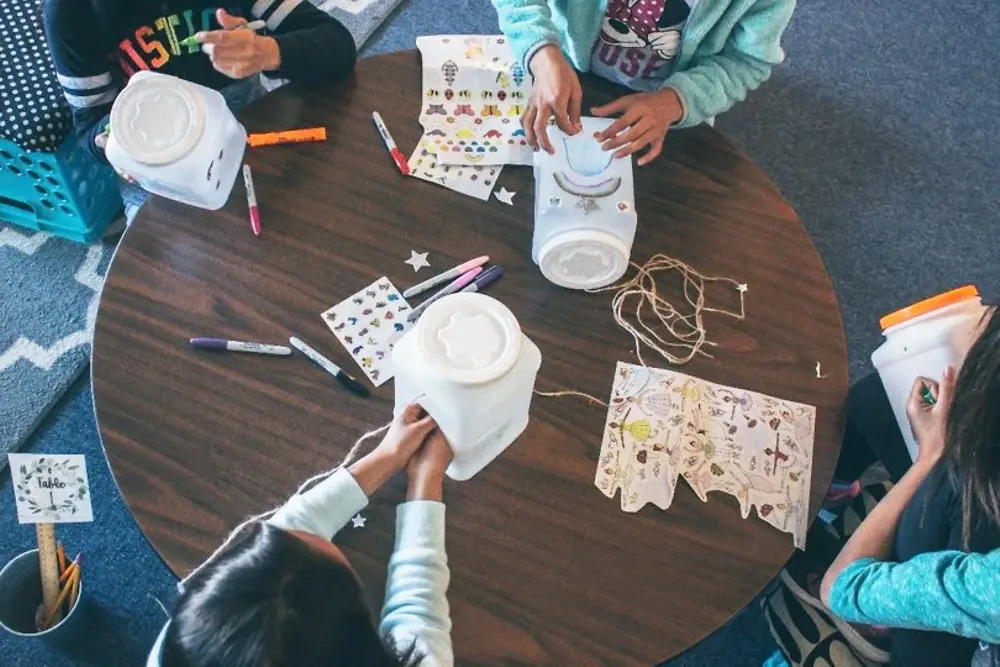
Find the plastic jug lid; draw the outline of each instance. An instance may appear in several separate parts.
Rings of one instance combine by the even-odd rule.
[[[889,328],[939,309],[959,303],[966,300],[976,298],[980,296],[977,288],[973,285],[967,285],[921,301],[884,316],[880,320],[880,326],[883,331]]]
[[[417,339],[421,355],[436,373],[448,380],[464,384],[478,384],[488,382],[506,373],[516,361],[520,353],[521,331],[516,318],[506,306],[491,297],[474,293],[448,295],[430,306],[419,319]]]
[[[152,73],[145,76],[134,76],[115,100],[110,117],[113,139],[135,161],[150,165],[160,165],[174,161],[192,150],[202,135],[205,121],[204,103],[192,90],[191,85],[175,77]]]
[[[538,254],[539,267],[544,276],[556,285],[573,289],[591,289],[606,286],[621,277],[627,269],[630,250],[619,238],[611,234],[595,230],[577,230],[556,235],[543,245]]]

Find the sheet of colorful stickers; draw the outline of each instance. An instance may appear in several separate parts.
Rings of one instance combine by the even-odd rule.
[[[414,323],[406,321],[411,307],[388,278],[383,277],[321,314],[323,320],[374,385],[378,387],[393,377],[395,372],[392,356],[394,345]]]
[[[610,499],[620,490],[622,511],[637,512],[649,502],[664,510],[672,503],[678,478],[683,477],[701,500],[707,501],[708,491],[721,491],[737,498],[744,519],[755,506],[759,517],[780,530],[792,534],[795,546],[804,550],[806,541],[816,408],[746,390],[716,384],[673,371],[649,368],[618,362],[595,482]]]
[[[526,143],[519,121],[529,97],[531,83],[522,66],[513,57],[504,37],[475,35],[420,36],[416,41],[422,57],[423,77],[423,104],[419,120],[425,132],[409,162],[411,175],[487,201],[503,165],[532,165],[532,150]]]

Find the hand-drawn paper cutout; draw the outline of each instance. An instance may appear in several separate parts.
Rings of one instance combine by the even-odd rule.
[[[513,197],[517,192],[509,191],[505,188],[500,188],[501,190],[493,194],[499,201],[508,205],[513,205]]]
[[[759,517],[778,529],[792,534],[796,548],[805,548],[815,423],[815,407],[713,383],[673,371],[618,363],[595,483],[610,498],[620,489],[622,510],[634,513],[650,502],[666,510],[672,501],[678,476],[683,477],[703,502],[710,491],[722,491],[737,498],[744,519],[755,506]]]
[[[413,324],[406,319],[411,307],[388,278],[383,277],[321,314],[323,320],[373,384],[378,387],[394,376],[395,371],[391,352],[396,342]]]
[[[421,268],[430,267],[430,264],[427,258],[428,254],[427,252],[419,253],[414,250],[410,250],[410,258],[404,261],[404,263],[408,264],[413,268],[414,272],[418,272]]]
[[[18,522],[23,523],[72,523],[94,521],[84,455],[20,454],[8,454],[14,487]]]

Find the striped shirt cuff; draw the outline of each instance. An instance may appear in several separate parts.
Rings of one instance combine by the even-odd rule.
[[[302,0],[257,0],[252,7],[251,12],[255,18],[264,20],[269,31],[275,32],[287,16],[300,4]]]

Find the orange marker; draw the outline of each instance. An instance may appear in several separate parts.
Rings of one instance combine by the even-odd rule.
[[[327,137],[326,127],[315,127],[313,128],[307,128],[274,132],[249,134],[247,139],[249,146],[254,147],[291,143],[299,143],[325,141]]]

